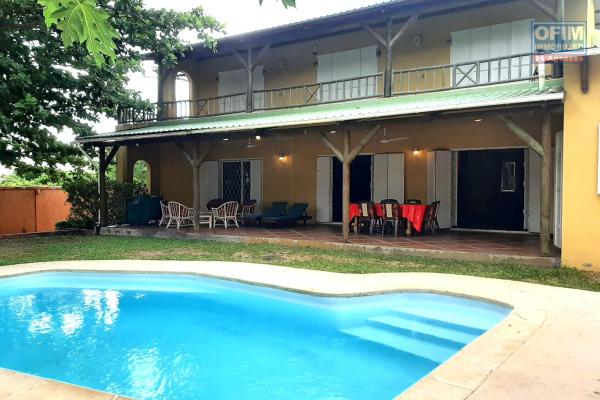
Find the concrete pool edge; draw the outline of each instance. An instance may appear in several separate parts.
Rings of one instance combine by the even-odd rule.
[[[600,301],[600,294],[596,293],[516,282],[464,276],[421,273],[394,273],[359,275],[334,273],[257,264],[222,262],[181,261],[71,261],[13,265],[0,268],[0,278],[40,272],[107,272],[187,274],[225,279],[317,295],[334,296],[358,296],[403,291],[425,291],[470,297],[512,306],[513,310],[506,319],[497,326],[473,342],[399,396],[399,400],[413,399],[460,400],[471,398],[490,398],[490,389],[495,398],[502,398],[496,384],[497,380],[503,381],[503,368],[534,338],[545,328],[549,313],[554,314],[558,298],[582,297],[581,301]],[[76,392],[79,399],[125,399],[117,396],[0,369],[0,398],[23,399],[34,397],[38,399],[71,399]],[[525,365],[521,365],[520,371],[536,373]],[[33,380],[31,385],[22,385],[23,381]],[[501,390],[509,390],[504,383]],[[538,360],[533,359],[532,364],[536,365]],[[557,352],[555,348],[546,350]]]

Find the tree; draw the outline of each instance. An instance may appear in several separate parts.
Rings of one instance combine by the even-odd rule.
[[[55,26],[60,30],[64,45],[68,47],[77,42],[86,45],[87,50],[91,54],[98,65],[102,65],[107,57],[114,62],[116,58],[116,45],[114,40],[120,37],[119,32],[111,25],[109,12],[97,6],[95,0],[38,0],[38,3],[44,6],[44,12],[45,23],[48,28]],[[297,0],[281,0],[284,7],[295,7]],[[258,0],[262,6],[264,0]]]
[[[57,167],[67,164],[79,166],[84,162],[77,149],[56,139],[55,132],[70,128],[78,137],[92,134],[91,124],[97,121],[102,114],[115,118],[118,106],[144,108],[150,105],[126,87],[128,73],[138,71],[145,55],[152,54],[157,62],[171,68],[190,49],[189,45],[181,42],[177,36],[186,29],[198,31],[198,39],[210,47],[215,48],[213,33],[222,31],[222,26],[213,18],[206,15],[200,6],[186,13],[167,10],[144,9],[142,0],[97,0],[97,9],[107,14],[95,20],[109,22],[114,31],[102,38],[110,37],[114,44],[114,59],[109,56],[106,45],[74,45],[69,36],[69,27],[60,23],[64,10],[49,11],[49,1],[46,6],[46,15],[59,21],[48,28],[43,17],[44,8],[33,0],[0,0],[0,100],[0,164],[15,168],[19,175],[32,176],[45,172],[52,176],[58,174]],[[108,55],[108,63],[98,63],[98,48],[103,59]],[[99,41],[98,37],[88,34],[86,41]],[[86,3],[91,7],[90,0],[71,0],[77,3]],[[103,24],[97,23],[94,29],[107,27]],[[73,18],[84,16],[87,11],[82,11]],[[81,33],[80,28],[75,27],[72,32]]]

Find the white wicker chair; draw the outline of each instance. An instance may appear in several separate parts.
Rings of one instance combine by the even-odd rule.
[[[163,223],[168,224],[171,220],[170,216],[169,207],[161,201],[160,200],[161,212],[161,218],[158,225],[159,227],[163,225]]]
[[[231,201],[221,205],[221,206],[216,208],[212,208],[213,220],[213,228],[218,224],[223,225],[226,229],[230,222],[230,221],[234,223],[236,227],[240,228],[237,221],[237,214],[239,206],[239,202]]]
[[[193,225],[194,213],[194,208],[189,208],[178,202],[171,201],[168,202],[169,216],[170,214],[169,221],[166,227],[168,229],[172,222],[175,222],[178,230],[182,226],[188,226]]]

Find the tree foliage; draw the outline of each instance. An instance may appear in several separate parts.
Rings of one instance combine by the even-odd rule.
[[[187,30],[197,31],[199,40],[214,49],[213,34],[222,30],[222,26],[199,7],[187,12],[143,8],[143,0],[98,0],[92,12],[92,0],[44,0],[46,8],[34,0],[0,0],[0,105],[0,164],[14,168],[19,175],[32,176],[45,172],[53,176],[61,165],[82,165],[83,160],[77,149],[58,140],[55,133],[71,129],[75,135],[86,136],[92,133],[91,124],[98,121],[101,116],[116,117],[118,106],[143,108],[149,105],[136,93],[126,88],[128,73],[140,70],[140,62],[148,54],[153,54],[157,62],[169,67],[185,56],[190,46],[179,39],[180,34]],[[95,17],[96,24],[69,26],[68,17],[86,16],[99,10],[107,14]],[[85,32],[90,26],[105,27],[108,22],[114,31],[100,38]],[[114,47],[106,43],[81,46],[72,43],[82,41],[82,32],[87,41],[104,41],[110,37]],[[111,62],[98,66],[98,55],[89,50],[100,49],[101,58],[110,57],[113,50],[115,57]],[[69,11],[67,4],[77,4],[83,8],[79,11]],[[48,29],[43,12],[51,20]]]

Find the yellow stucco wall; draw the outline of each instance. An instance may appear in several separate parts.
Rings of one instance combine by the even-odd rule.
[[[566,89],[564,130],[563,237],[563,264],[570,266],[592,268],[600,271],[600,225],[600,197],[597,193],[598,175],[598,132],[600,120],[600,56],[590,57],[590,68],[589,72],[590,90],[586,95],[581,92],[579,65],[567,65],[565,70],[566,76]]]

